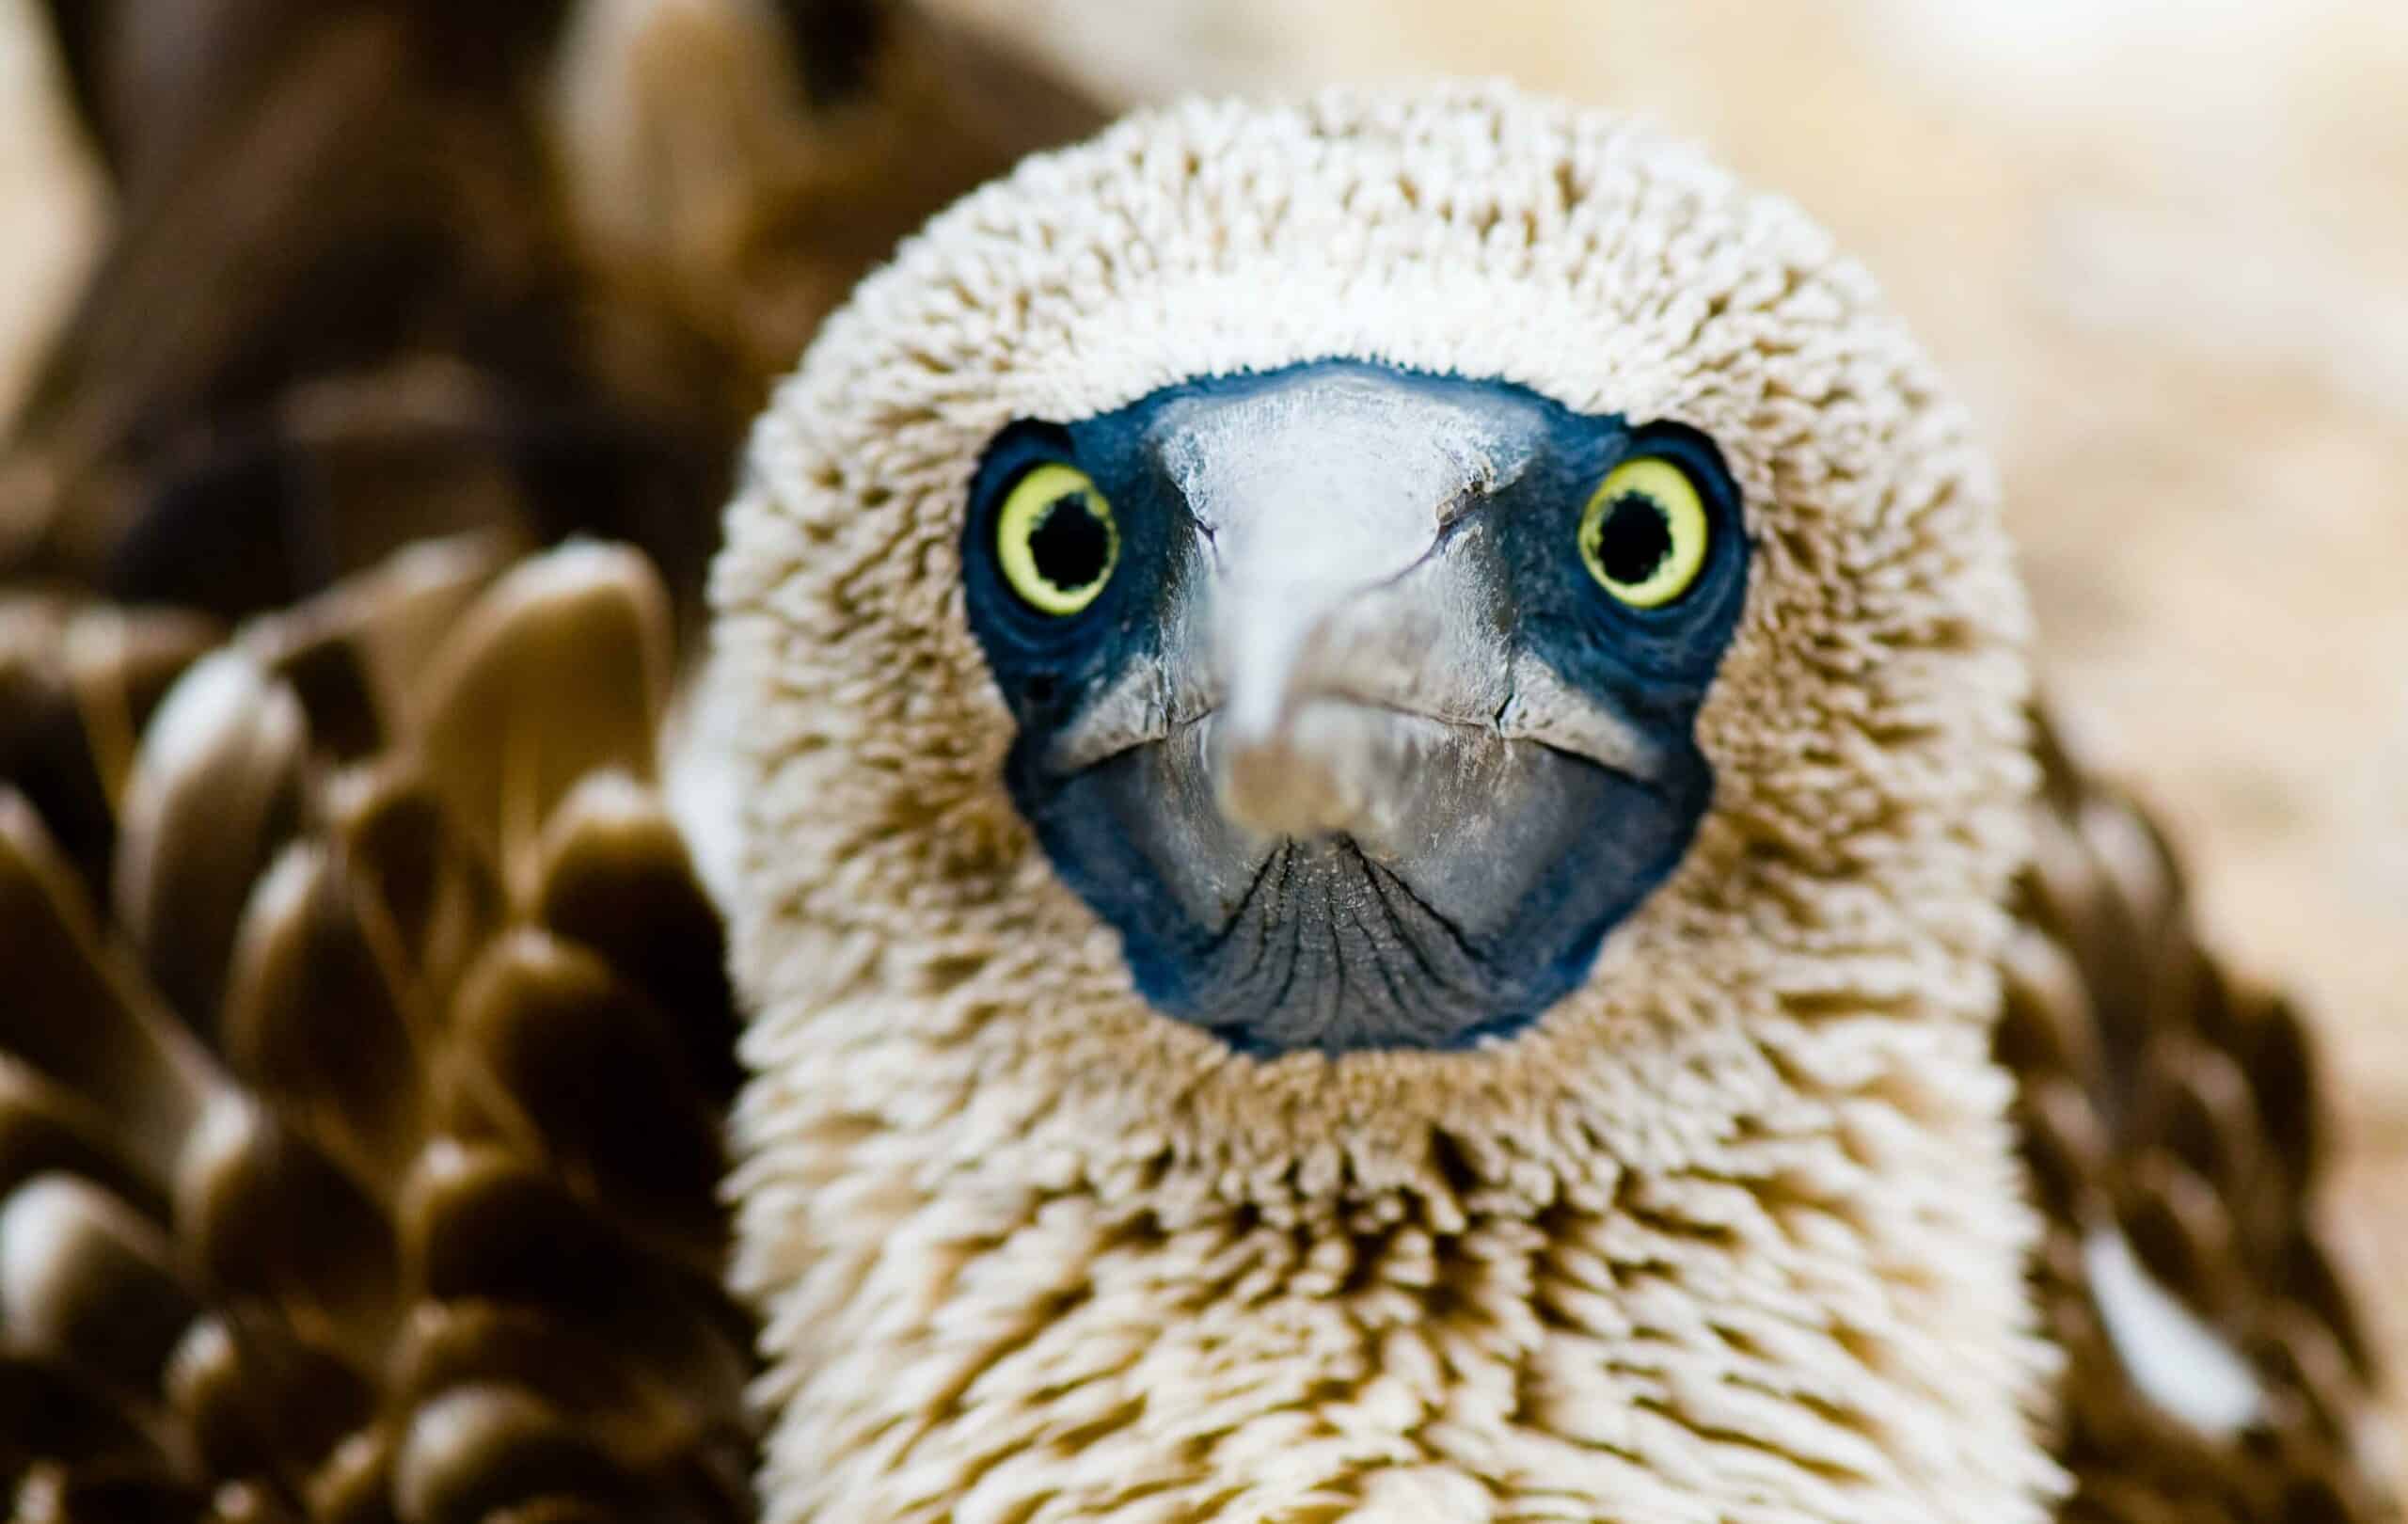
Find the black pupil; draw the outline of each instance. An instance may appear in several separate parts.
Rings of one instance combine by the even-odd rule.
[[[1035,569],[1048,583],[1066,593],[1081,591],[1098,581],[1108,568],[1112,548],[1110,532],[1084,489],[1065,494],[1048,506],[1030,535],[1029,548]]]
[[[1642,583],[1659,568],[1673,548],[1667,516],[1652,497],[1633,490],[1614,499],[1597,523],[1593,549],[1596,561],[1609,580],[1625,586]]]

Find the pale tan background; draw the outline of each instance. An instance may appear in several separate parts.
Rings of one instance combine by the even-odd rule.
[[[2005,467],[2015,524],[2037,591],[2050,683],[2093,753],[2143,783],[2189,848],[2210,925],[2245,971],[2292,982],[2322,1016],[2352,1151],[2333,1206],[2400,1369],[2408,1369],[2408,1298],[2388,1294],[2408,1258],[2408,5],[2397,0],[941,0],[1027,39],[1119,98],[1432,72],[1486,72],[1644,113],[1706,141],[1742,171],[1801,200],[1873,266],[1976,406]],[[0,0],[0,415],[105,218],[104,198],[56,115],[44,56],[29,44],[25,0]]]

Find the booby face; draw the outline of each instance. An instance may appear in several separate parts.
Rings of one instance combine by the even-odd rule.
[[[961,547],[968,617],[1019,728],[1004,776],[1059,873],[1119,934],[1137,986],[1151,1003],[1251,1053],[1461,1045],[1520,1029],[1583,979],[1601,938],[1680,860],[1712,793],[1692,722],[1743,601],[1747,550],[1735,488],[1711,442],[1691,429],[1577,414],[1524,388],[1330,361],[1177,385],[1091,419],[1009,426],[989,449],[971,488]]]

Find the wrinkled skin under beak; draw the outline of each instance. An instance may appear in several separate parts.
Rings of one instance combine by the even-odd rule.
[[[1682,713],[1669,725],[1660,705],[1568,683],[1529,633],[1551,582],[1527,571],[1521,541],[1570,554],[1569,507],[1548,484],[1520,480],[1545,445],[1549,421],[1534,401],[1346,367],[1169,401],[1153,416],[1145,439],[1188,515],[1187,561],[1156,605],[1160,639],[1041,747],[1024,749],[1022,801],[1065,878],[1120,929],[1141,990],[1157,1005],[1256,1052],[1461,1046],[1528,1023],[1580,980],[1601,938],[1684,851],[1707,790]]]

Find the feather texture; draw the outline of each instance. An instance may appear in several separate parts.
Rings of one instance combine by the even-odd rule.
[[[15,751],[0,792],[0,959],[15,987],[0,1026],[0,1450],[20,1518],[732,1519],[748,1516],[747,1324],[721,1291],[720,1117],[732,1086],[733,1028],[718,925],[649,782],[669,636],[665,594],[636,555],[580,545],[500,571],[485,546],[426,547],[199,657],[165,693],[99,827],[72,791],[55,834],[19,782],[77,773],[109,729],[164,683],[158,665],[192,652],[185,627],[94,611],[17,619],[8,656],[22,682],[98,695],[103,726],[61,722]],[[145,630],[77,673],[75,631],[97,619]],[[109,861],[99,898],[76,859]]]
[[[2070,1521],[2372,1519],[2399,1516],[2379,1442],[2372,1351],[2314,1216],[2330,1147],[2311,1039],[2300,1014],[2283,998],[2233,981],[2201,943],[2174,851],[2131,799],[2087,772],[2044,730],[2045,790],[2036,813],[2036,856],[2022,884],[1997,1053],[2020,1079],[2017,1119],[2049,1231],[2036,1270],[2050,1332],[2067,1353],[2061,1452],[2080,1488],[2064,1515]],[[2199,1410],[2197,1386],[2222,1379],[2194,1357],[2157,1376],[2114,1255],[2121,1252],[2237,1363],[2240,1400],[2222,1415]],[[2101,1242],[2129,1245],[2101,1259]]]
[[[648,783],[668,636],[659,586],[630,555],[579,546],[497,579],[499,554],[476,541],[425,546],[204,656],[210,629],[192,618],[21,598],[0,609],[0,671],[19,699],[1,781],[0,958],[14,986],[0,1072],[0,1419],[21,1517],[613,1518],[635,1499],[682,1518],[744,1517],[752,1449],[738,1391],[750,1369],[742,1315],[714,1289],[725,1234],[717,1191],[720,1118],[737,1076],[718,923]],[[2310,1213],[2326,1147],[2308,1034],[2286,1003],[2234,988],[2198,942],[2172,855],[2143,813],[2050,743],[1997,1050],[2022,1083],[2018,1116],[2050,1236],[2036,1273],[2067,1367],[2059,1453],[2078,1483],[2067,1520],[2387,1518],[2384,1479],[2362,1445],[2375,1375],[2364,1335]],[[2263,1405],[2227,1433],[2206,1433],[2152,1397],[2110,1337],[2086,1242],[2104,1227],[2122,1233],[2142,1269],[2242,1354]]]
[[[584,531],[642,545],[689,603],[718,533],[714,520],[744,428],[828,308],[926,215],[1029,151],[1089,129],[1096,109],[1005,52],[885,0],[596,0],[490,7],[429,0],[201,0],[170,6],[61,2],[51,8],[82,111],[119,186],[117,230],[16,422],[0,510],[0,573],[242,616],[319,590],[411,540],[486,526],[531,546]]]
[[[201,613],[11,592],[0,609],[0,1478],[13,1519],[439,1520],[725,1519],[752,1515],[751,1320],[722,1291],[721,1119],[739,1076],[721,929],[655,787],[675,601],[643,555],[585,544],[509,567],[526,547],[583,528],[629,536],[690,593],[737,438],[764,391],[856,277],[933,208],[1031,148],[1084,130],[1092,108],[1011,59],[896,6],[842,0],[633,8],[644,25],[560,32],[552,8],[526,7],[497,71],[456,67],[483,20],[443,6],[230,0],[195,8],[55,5],[80,98],[126,199],[122,229],[22,425],[32,539],[0,547],[0,577],[194,605]],[[2035,861],[2020,888],[1996,1056],[2020,1081],[2015,1117],[2048,1231],[2035,1269],[2049,1334],[2067,1357],[2053,1452],[2074,1475],[2067,1521],[2396,1517],[2368,1432],[2375,1372],[2312,1209],[2326,1148],[2308,1033],[2282,1000],[2236,987],[2198,942],[2172,855],[2140,810],[2045,741]],[[531,85],[550,64],[569,69],[566,153]],[[226,620],[337,586],[223,638]]]

